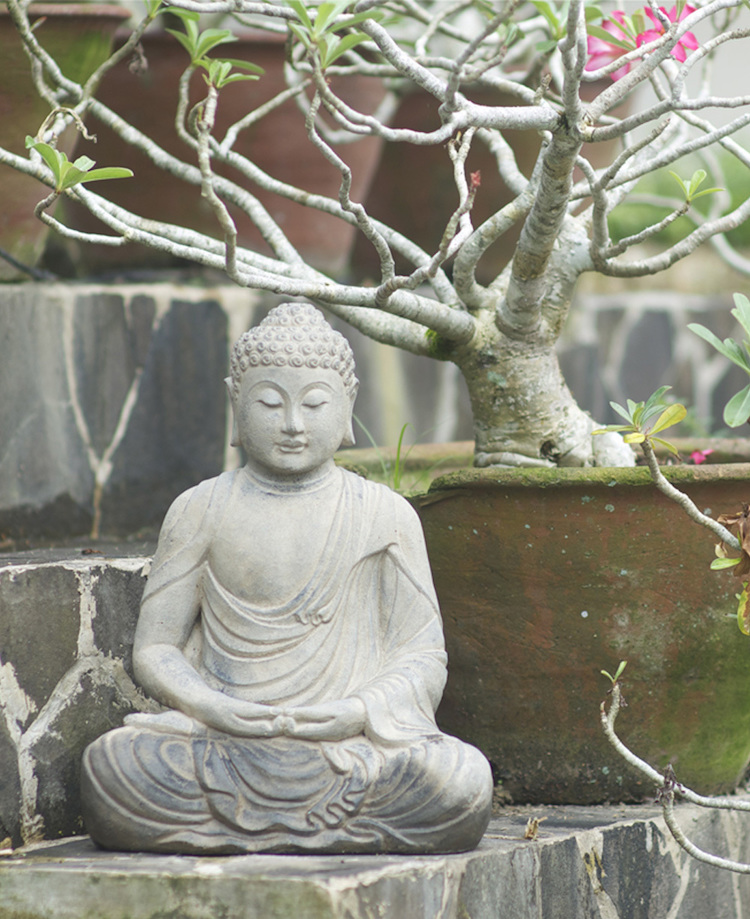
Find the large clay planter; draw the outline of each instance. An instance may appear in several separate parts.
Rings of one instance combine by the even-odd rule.
[[[156,32],[144,35],[143,46],[149,68],[142,74],[133,73],[125,62],[113,69],[103,82],[97,98],[168,151],[195,164],[197,156],[178,139],[173,125],[179,80],[189,61],[186,52],[172,35]],[[201,196],[200,188],[174,178],[153,164],[146,156],[126,145],[110,129],[96,123],[98,142],[89,155],[106,163],[133,168],[134,180],[99,184],[101,193],[141,216],[185,226],[220,238],[221,232],[211,208]],[[234,149],[277,179],[307,191],[337,199],[341,178],[339,171],[314,149],[306,135],[303,116],[293,99],[241,133]],[[335,275],[345,268],[357,229],[341,220],[255,187],[235,170],[215,167],[257,196],[307,261],[315,267]],[[285,52],[282,37],[251,31],[239,34],[239,40],[212,54],[251,61],[266,70],[258,81],[234,83],[221,91],[215,133],[218,137],[251,109],[267,101],[285,88],[283,71]],[[90,269],[167,265],[170,256],[130,243],[122,249],[85,246],[81,254]],[[353,170],[352,199],[359,202],[366,196],[383,146],[377,138],[367,138],[339,147],[337,152]],[[343,79],[335,86],[344,100],[373,113],[386,92],[380,79],[356,76]],[[242,246],[271,255],[271,251],[249,218],[230,204]],[[101,232],[102,225],[77,205],[69,210],[79,228]],[[193,103],[205,94],[204,82],[197,73],[192,81]]]
[[[65,76],[79,82],[85,80],[107,58],[117,27],[131,15],[129,10],[115,5],[76,3],[47,3],[30,6],[30,19],[37,24],[36,35],[42,45],[58,63]],[[30,65],[20,37],[10,17],[6,5],[0,6],[0,146],[12,152],[25,155],[25,136],[36,134],[51,107],[37,93],[30,74]],[[41,256],[49,228],[34,216],[34,207],[49,191],[34,178],[24,176],[7,166],[0,166],[0,246],[25,265],[33,267]],[[60,139],[58,147],[70,157],[78,139],[77,133],[69,127]],[[0,280],[10,280],[27,276],[0,259]]]
[[[740,782],[750,757],[750,645],[735,625],[737,581],[727,572],[711,572],[712,536],[654,488],[644,468],[628,470],[467,470],[438,478],[425,496],[414,499],[422,520],[445,625],[449,658],[449,681],[438,716],[442,728],[476,744],[486,753],[504,787],[517,802],[580,803],[639,800],[655,791],[605,742],[599,722],[599,703],[607,697],[608,682],[600,673],[628,660],[623,691],[628,704],[617,724],[622,737],[637,753],[658,766],[673,763],[678,779],[708,793],[729,792]],[[732,511],[750,497],[750,464],[670,468],[667,475],[713,514]]]

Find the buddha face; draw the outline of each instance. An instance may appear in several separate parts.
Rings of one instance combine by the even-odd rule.
[[[288,367],[251,367],[244,373],[238,397],[233,404],[239,441],[246,454],[249,466],[264,474],[291,476],[302,476],[315,471],[330,461],[343,442],[351,438],[352,401],[347,394],[341,376],[335,370]]]

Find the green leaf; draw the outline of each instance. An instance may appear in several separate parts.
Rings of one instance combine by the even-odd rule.
[[[342,38],[334,45],[332,49],[327,49],[324,66],[329,66],[354,47],[368,40],[368,37],[362,33],[350,33]]]
[[[734,293],[735,309],[731,310],[731,314],[735,317],[748,335],[750,335],[750,300],[744,295],[740,293]]]
[[[697,200],[697,199],[707,195],[716,193],[726,190],[722,187],[713,187],[706,189],[702,190],[691,196],[691,201]]]
[[[698,190],[700,186],[707,177],[707,172],[703,169],[697,169],[693,174],[690,180],[688,191],[688,197],[692,199],[692,198]]]
[[[291,22],[288,24],[290,30],[299,40],[303,45],[303,46],[309,50],[312,46],[308,33],[297,24]]]
[[[738,598],[739,601],[737,614],[738,626],[741,632],[746,635],[750,635],[750,609],[748,603],[749,598],[748,593],[748,584],[744,583],[742,591]]]
[[[675,456],[679,455],[677,448],[671,443],[661,438],[657,437],[651,437],[650,439],[655,443],[659,444],[666,449]]]
[[[610,402],[610,404],[614,410],[620,417],[625,419],[629,424],[633,423],[633,414],[617,402]]]
[[[592,431],[592,436],[597,435],[604,434],[610,432],[616,432],[629,431],[632,429],[632,425],[616,425],[612,424],[596,430]]]
[[[646,435],[639,431],[635,431],[625,435],[623,439],[627,443],[643,443],[646,439]]]
[[[750,416],[750,384],[749,384],[729,400],[724,410],[723,416],[725,422],[729,427],[734,428],[739,426],[746,422]]]
[[[687,410],[685,406],[679,403],[674,403],[664,410],[649,432],[651,436],[664,430],[681,422],[687,416]]]
[[[67,171],[63,181],[62,189],[70,188],[76,185],[96,181],[130,177],[134,176],[132,170],[122,167],[105,167],[89,171],[85,170],[78,170],[72,165]]]
[[[56,190],[60,191],[60,184],[62,180],[64,164],[68,163],[67,156],[63,153],[61,153],[44,142],[35,142],[31,145],[35,151],[39,153],[52,172],[55,179]]]
[[[199,59],[205,57],[211,50],[219,45],[232,42],[236,42],[237,38],[228,30],[208,29],[200,34],[195,53],[195,57]]]
[[[535,49],[541,53],[548,54],[555,50],[557,47],[558,41],[554,39],[549,40],[541,41],[535,44]]]
[[[679,185],[681,189],[686,200],[689,200],[689,188],[687,183],[674,171],[670,170],[669,173],[675,180]]]
[[[83,155],[77,158],[73,163],[73,166],[85,172],[91,169],[95,165],[95,161],[94,161],[87,156]]]
[[[601,674],[608,678],[613,685],[618,681],[625,669],[627,665],[627,661],[621,661],[613,677],[608,671],[604,670],[599,671]]]
[[[293,11],[297,14],[303,25],[308,31],[312,31],[313,25],[305,7],[301,0],[288,0],[288,4]]]
[[[532,4],[548,23],[553,35],[558,35],[560,28],[560,23],[550,4],[544,0],[532,0]]]
[[[740,558],[715,558],[710,565],[710,570],[722,570],[734,567],[740,562]]]
[[[259,76],[264,74],[265,70],[260,66],[245,60],[238,59],[222,58],[227,62],[231,64],[233,68],[246,70]]]
[[[636,47],[634,42],[622,40],[616,37],[611,33],[602,27],[592,24],[587,24],[587,31],[590,36],[598,38],[624,51],[631,51]]]
[[[622,406],[614,402],[610,402],[610,405],[614,411],[627,421],[632,424],[632,414]]]
[[[174,7],[169,10],[170,14],[178,17],[187,24],[189,22],[197,23],[200,19],[200,15],[197,11],[181,9],[181,8]]]
[[[736,351],[737,345],[729,339],[723,342],[709,330],[703,326],[697,323],[689,323],[688,328],[711,345],[718,351],[734,363],[746,370],[747,370],[747,362],[740,354],[739,358]],[[731,344],[735,344],[735,350],[731,349]]]

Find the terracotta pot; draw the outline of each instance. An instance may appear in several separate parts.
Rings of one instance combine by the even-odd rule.
[[[478,745],[492,761],[496,776],[516,802],[587,804],[611,800],[632,801],[653,794],[654,789],[620,759],[604,738],[599,722],[599,703],[606,698],[608,682],[600,673],[628,660],[623,690],[629,707],[618,718],[619,734],[639,755],[658,766],[673,763],[678,779],[705,793],[729,792],[740,782],[750,757],[750,646],[736,626],[737,581],[727,572],[710,572],[713,542],[709,532],[688,520],[681,508],[655,490],[646,469],[467,470],[438,478],[425,496],[414,500],[422,520],[445,625],[449,657],[449,681],[438,716],[442,728]],[[669,468],[666,474],[713,515],[734,510],[748,498],[749,464]]]
[[[172,35],[156,32],[144,37],[143,45],[149,68],[141,75],[133,74],[125,62],[112,70],[102,84],[99,98],[134,126],[148,134],[165,149],[195,164],[195,155],[177,138],[173,123],[179,80],[188,63],[186,52]],[[142,216],[187,226],[216,237],[221,236],[215,216],[200,194],[200,188],[171,177],[138,151],[131,149],[103,125],[95,125],[98,141],[90,155],[108,164],[131,167],[136,177],[126,183],[100,183],[101,193]],[[337,199],[341,174],[312,147],[305,132],[304,119],[295,102],[291,100],[242,133],[234,148],[280,181]],[[342,221],[252,186],[249,190],[258,197],[307,260],[317,268],[338,275],[347,263],[356,230]],[[222,90],[218,108],[217,137],[254,107],[283,91],[284,42],[280,37],[249,31],[225,50],[228,57],[252,61],[266,70],[259,81],[234,83]],[[168,257],[147,248],[131,244],[121,249],[82,246],[81,256],[92,269],[120,266],[137,267],[169,264]],[[368,138],[337,148],[353,172],[352,198],[359,201],[366,195],[380,155],[381,141]],[[372,113],[385,95],[381,80],[360,76],[345,79],[338,88],[344,99]],[[229,207],[238,227],[240,244],[268,255],[270,251],[249,218],[236,208]],[[75,226],[101,232],[102,225],[81,208],[75,206]],[[232,169],[216,169],[248,188],[248,181]],[[199,101],[203,81],[199,75],[193,76],[193,101]],[[212,56],[221,57],[221,48]]]
[[[42,45],[58,63],[66,76],[77,81],[84,81],[108,56],[116,28],[130,16],[130,10],[115,5],[76,3],[33,4],[29,10],[31,21],[37,23],[36,35]],[[12,152],[25,155],[25,137],[36,133],[50,110],[49,104],[39,97],[32,82],[28,57],[6,7],[1,5],[0,16],[0,146]],[[41,255],[50,228],[33,216],[34,206],[48,194],[45,186],[33,178],[24,176],[7,166],[0,166],[0,246],[25,265],[34,266]],[[60,139],[59,148],[71,156],[78,139],[78,133],[69,127]],[[24,274],[0,259],[0,280],[24,279]]]

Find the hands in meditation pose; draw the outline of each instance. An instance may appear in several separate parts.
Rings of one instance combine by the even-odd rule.
[[[233,353],[230,388],[237,433],[247,459],[245,467],[199,484],[176,499],[165,520],[141,607],[134,648],[135,675],[143,688],[167,708],[163,713],[130,715],[125,726],[103,735],[85,750],[82,777],[85,823],[94,840],[105,848],[179,853],[300,852],[457,852],[475,847],[487,826],[493,786],[488,762],[478,750],[438,731],[434,717],[447,675],[441,624],[420,524],[409,504],[389,489],[334,466],[333,455],[342,444],[352,444],[351,418],[357,383],[350,346],[312,306],[285,303],[238,340]]]

